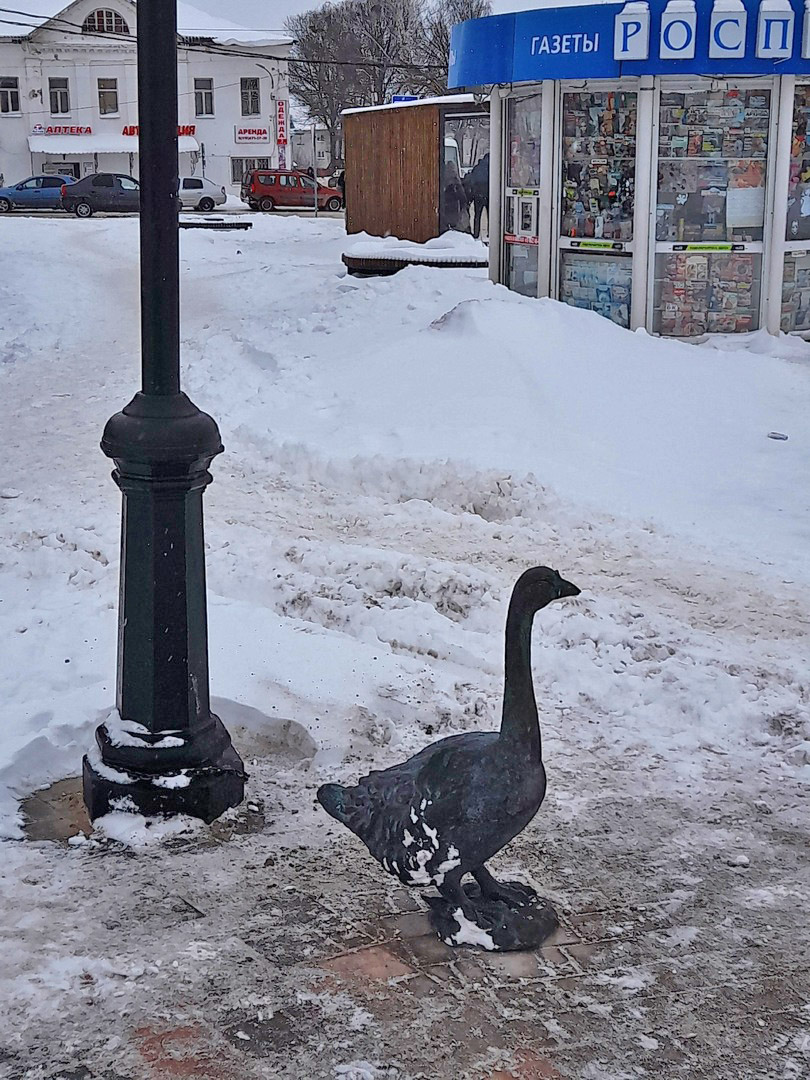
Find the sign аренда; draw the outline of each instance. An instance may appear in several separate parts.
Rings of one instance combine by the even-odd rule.
[[[236,143],[266,143],[270,141],[270,131],[269,127],[241,126],[235,126],[235,132],[234,139]]]

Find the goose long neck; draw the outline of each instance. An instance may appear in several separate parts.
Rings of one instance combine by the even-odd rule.
[[[540,731],[531,670],[531,635],[535,608],[527,606],[520,595],[513,594],[509,607],[506,624],[505,647],[505,679],[501,739],[516,745],[524,752],[534,757],[540,757]]]

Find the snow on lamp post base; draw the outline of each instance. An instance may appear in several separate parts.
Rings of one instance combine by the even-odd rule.
[[[167,396],[141,394],[107,423],[101,449],[116,462],[114,477],[123,495],[121,592],[120,596],[117,712],[96,731],[96,749],[84,760],[84,798],[92,819],[120,807],[144,813],[186,813],[210,821],[242,799],[244,783],[242,764],[221,721],[209,711],[208,664],[202,496],[211,477],[207,467],[222,448],[216,423],[181,393]]]
[[[140,0],[138,34],[139,130],[142,185],[140,231],[142,337],[142,391],[106,424],[101,448],[115,463],[114,477],[123,499],[118,655],[117,710],[96,731],[96,744],[83,761],[84,800],[93,821],[112,810],[136,811],[145,815],[183,813],[210,821],[243,799],[245,773],[222,722],[210,712],[202,493],[210,481],[209,464],[223,448],[215,420],[197,408],[179,388],[179,269],[177,115],[177,33],[175,0]]]

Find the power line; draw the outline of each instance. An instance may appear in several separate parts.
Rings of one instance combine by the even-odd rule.
[[[119,31],[102,31],[85,29],[84,25],[55,16],[50,17],[8,8],[0,7],[0,13],[21,16],[21,19],[0,21],[12,25],[31,30],[41,29],[45,24],[50,23],[58,24],[63,33],[70,34],[74,36],[93,37],[130,43],[137,41],[137,35]],[[190,34],[184,34],[178,31],[178,37],[195,36]],[[200,30],[199,37],[206,36],[206,32]],[[284,47],[293,40],[280,43]],[[268,31],[272,33],[280,33],[280,31]],[[273,59],[283,59],[279,57],[269,57]],[[35,22],[22,20],[40,20]],[[207,33],[217,32],[212,30]]]
[[[242,49],[250,49],[249,53],[238,48],[211,41],[205,45],[181,43],[180,49],[209,55],[232,56],[241,58],[274,60],[280,63],[332,67],[346,67],[368,69],[395,69],[416,71],[429,70],[444,70],[443,65],[401,62],[397,61],[383,62],[368,60],[343,60],[297,57],[282,57],[272,54],[255,52],[247,43]],[[79,24],[55,17],[50,18],[0,7],[0,13],[21,16],[30,19],[40,19],[60,24],[59,28],[63,33],[75,36],[118,40],[127,43],[137,42],[137,35],[88,31]],[[0,23],[33,30],[39,29],[43,24],[0,19]],[[180,38],[192,35],[179,33]]]
[[[71,105],[70,116],[83,111],[95,113],[98,106],[94,105]],[[214,93],[226,89],[234,88],[241,85],[241,78],[239,81],[215,84],[213,88]],[[178,91],[178,98],[190,98],[195,96],[198,91],[193,89],[188,91]],[[119,106],[138,105],[137,99],[119,100]],[[233,55],[243,59],[251,59],[254,54],[240,53],[225,54]],[[18,23],[10,23],[6,20],[0,18],[0,24],[25,25]],[[205,116],[195,116],[196,120],[205,119]],[[137,40],[131,36],[124,39],[130,41]],[[194,51],[206,53],[205,49],[199,49]],[[52,119],[57,119],[58,115],[50,114]],[[357,64],[358,67],[365,67],[370,65]],[[77,36],[92,36],[88,33]],[[221,55],[218,53],[210,53],[210,55]],[[1,13],[7,9],[0,8]],[[325,61],[320,61],[326,64],[331,62]],[[262,57],[266,59],[274,59],[269,57]],[[99,35],[106,37],[110,35]]]

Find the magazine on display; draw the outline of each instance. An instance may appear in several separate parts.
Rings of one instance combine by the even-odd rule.
[[[770,91],[731,89],[694,92],[668,92],[661,95],[658,142],[659,162],[656,238],[659,242],[758,241],[764,237],[766,162],[770,113]]]
[[[737,333],[749,331],[758,327],[759,288],[758,288],[760,255],[744,253],[675,253],[656,256],[655,332],[673,336],[696,337],[708,332]]]
[[[633,92],[600,92],[596,93],[566,93],[563,98],[563,158],[562,169],[563,203],[561,229],[564,236],[629,241],[632,237],[635,171],[637,94]]]
[[[808,142],[808,125],[810,125],[810,85],[797,85],[795,89],[794,104],[793,131],[788,196],[787,240],[810,240],[810,146]]]
[[[810,253],[797,255],[787,254],[785,258],[782,292],[781,328],[784,333],[810,330]]]
[[[560,293],[560,300],[573,306],[596,312],[624,327],[629,327],[632,275],[632,257],[605,255],[588,255],[564,250],[562,254]]]

